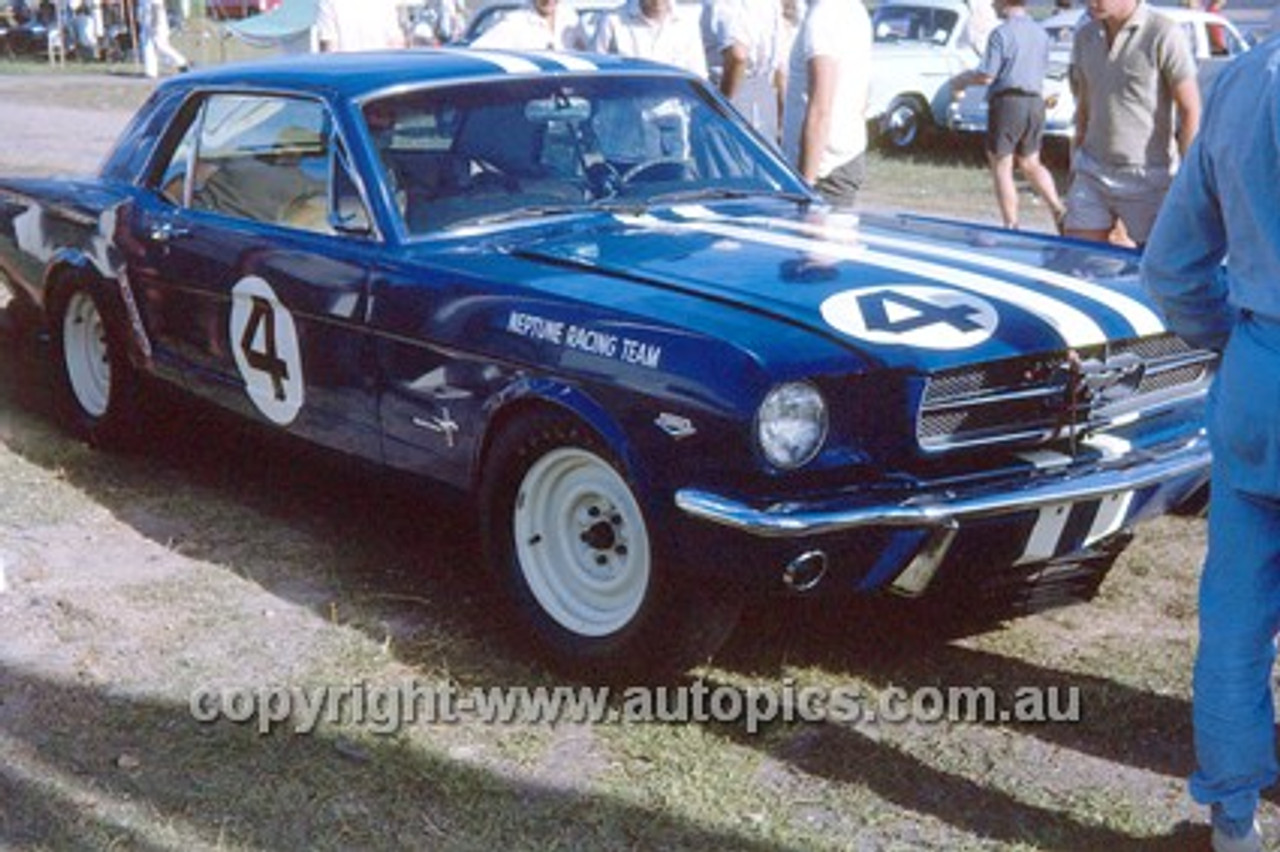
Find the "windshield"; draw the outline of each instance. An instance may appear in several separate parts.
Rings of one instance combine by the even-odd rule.
[[[940,44],[947,44],[958,21],[957,13],[950,10],[926,6],[894,5],[880,6],[874,13],[873,22],[874,40],[878,42],[913,41],[925,41]]]
[[[406,228],[414,236],[517,215],[560,215],[599,206],[641,207],[664,198],[805,192],[799,180],[734,117],[730,117],[699,84],[676,76],[596,76],[515,80],[414,91],[368,101],[363,107],[364,118]]]

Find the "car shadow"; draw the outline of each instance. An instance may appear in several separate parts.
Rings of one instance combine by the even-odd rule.
[[[638,836],[662,849],[786,850],[790,847],[700,825],[659,809],[632,804],[614,796],[508,777],[484,765],[404,747],[394,738],[355,746],[330,733],[256,735],[253,726],[195,721],[186,706],[77,683],[56,682],[6,665],[0,667],[0,844],[13,848],[165,850],[178,848],[347,849],[353,842],[370,849],[442,848],[461,849],[635,848]]]

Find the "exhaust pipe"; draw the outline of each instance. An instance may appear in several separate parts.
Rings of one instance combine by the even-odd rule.
[[[828,560],[826,555],[823,551],[815,550],[804,553],[787,564],[783,571],[782,577],[784,585],[791,591],[799,593],[808,592],[817,586],[826,575],[828,568]]]

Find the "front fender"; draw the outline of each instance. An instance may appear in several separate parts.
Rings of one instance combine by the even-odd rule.
[[[582,421],[602,438],[610,452],[621,462],[627,475],[639,486],[644,466],[638,463],[633,447],[621,425],[600,402],[582,388],[553,377],[519,376],[491,398],[485,406],[485,423],[483,439],[478,443],[471,466],[473,490],[478,486],[488,451],[495,437],[507,424],[538,407],[559,410]]]

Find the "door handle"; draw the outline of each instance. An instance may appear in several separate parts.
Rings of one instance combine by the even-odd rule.
[[[190,229],[176,225],[172,222],[166,221],[152,224],[149,234],[150,240],[157,243],[167,243],[173,240],[189,236],[191,233]]]

